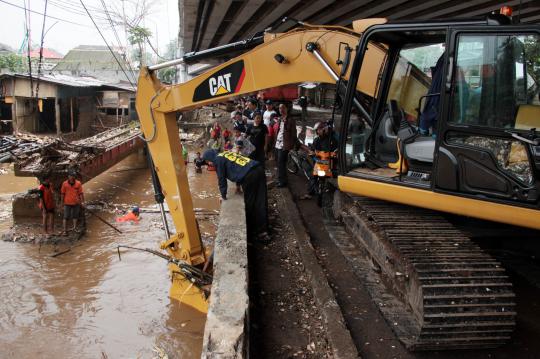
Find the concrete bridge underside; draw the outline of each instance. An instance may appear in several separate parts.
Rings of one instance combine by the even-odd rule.
[[[519,16],[523,23],[538,23],[540,19],[540,2],[536,0],[521,0],[500,1],[478,0],[461,1],[435,0],[368,0],[361,1],[341,0],[273,0],[268,1],[258,0],[178,0],[182,19],[179,36],[185,52],[197,51],[248,38],[258,32],[275,25],[274,33],[288,30],[294,25],[290,22],[279,25],[281,19],[285,16],[316,24],[334,24],[347,26],[355,19],[374,17],[384,17],[394,20],[421,19],[464,18],[484,15],[505,5],[513,7],[514,16]]]

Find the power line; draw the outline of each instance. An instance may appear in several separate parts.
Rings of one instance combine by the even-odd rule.
[[[123,45],[116,30],[116,28],[113,22],[109,12],[104,1],[105,0],[101,0],[102,5],[105,12],[117,41],[119,46],[123,48]],[[126,63],[127,63],[132,74],[134,78],[136,77],[135,72],[132,67],[129,61],[129,59],[126,59]],[[125,23],[124,26],[126,26]]]
[[[156,55],[159,58],[163,60],[169,60],[165,58],[160,55],[159,54],[150,41],[149,37],[145,35],[146,40],[152,50]]]
[[[32,98],[34,94],[33,89],[34,91],[32,72],[31,53],[30,24],[30,13],[27,9],[26,5],[26,1],[24,1],[25,21],[27,40],[27,45],[28,51],[27,55],[28,61],[29,76],[30,80],[31,94]]]
[[[14,4],[11,3],[4,0],[0,0],[0,2],[26,11],[40,15],[44,15],[49,18],[68,23],[80,26],[87,27],[92,27],[87,25],[79,23],[64,19],[48,15],[46,15],[40,12],[33,10],[27,9],[24,7]]]
[[[115,27],[111,17],[109,13],[105,3],[104,0],[100,0],[106,15],[108,20],[110,24],[116,39],[119,46],[122,47],[123,45],[119,38],[118,34]]]
[[[126,77],[133,88],[137,88],[136,87],[131,80],[131,79],[126,72],[120,62],[117,58],[116,55],[111,48],[105,38],[101,31],[94,20],[91,14],[88,10],[83,2],[83,0],[79,0],[81,4],[84,8],[94,25],[100,35],[111,53],[115,59],[119,66],[122,71]]]
[[[70,14],[86,17],[87,15],[84,10],[81,6],[74,3],[74,4],[62,2],[57,0],[49,0],[50,3],[57,8]],[[94,15],[96,19],[100,19],[100,22],[104,22],[107,20],[102,16],[98,16]],[[101,14],[103,13],[100,9],[96,10],[92,9],[92,11],[97,12]],[[89,9],[91,9],[90,6]]]
[[[47,10],[48,0],[45,0],[44,14],[43,17],[42,29],[40,47],[39,58],[37,75],[36,94],[36,99],[38,98],[40,81],[41,70],[42,66],[43,54],[43,49],[45,33],[46,16]]]

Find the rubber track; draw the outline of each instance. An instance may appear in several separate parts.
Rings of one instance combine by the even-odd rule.
[[[362,197],[353,197],[354,204],[344,215],[344,221],[349,231],[360,240],[388,278],[398,280],[393,289],[411,311],[418,324],[409,328],[410,335],[406,345],[413,350],[433,350],[467,348],[486,348],[499,346],[509,340],[514,329],[516,317],[514,295],[512,285],[500,263],[484,252],[472,241],[436,212]],[[373,241],[366,240],[366,231],[370,231]]]

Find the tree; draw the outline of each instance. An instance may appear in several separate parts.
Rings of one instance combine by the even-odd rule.
[[[526,62],[527,70],[528,74],[532,76],[538,85],[540,82],[540,42],[537,36],[526,36],[524,43],[524,51]]]
[[[146,63],[145,59],[146,55],[145,42],[150,41],[149,38],[152,34],[150,30],[143,26],[145,17],[152,12],[152,8],[156,4],[157,0],[126,0],[118,1],[109,1],[104,7],[106,14],[109,19],[112,28],[117,25],[124,27],[126,41],[135,46],[139,50],[135,52],[140,65],[144,65]],[[126,55],[130,52],[126,50]]]
[[[27,70],[23,57],[15,54],[8,54],[6,55],[0,55],[0,70],[7,70],[7,72],[26,72]]]
[[[174,67],[169,67],[158,71],[157,77],[163,82],[169,83],[173,83],[176,77],[177,67],[173,66]],[[177,46],[177,40],[171,40],[168,44],[165,52],[163,60],[165,61],[172,60],[176,58]]]
[[[139,52],[139,56],[138,58],[141,66],[144,66],[146,62],[145,56],[141,56],[145,53],[145,46],[144,45],[148,37],[152,36],[152,32],[147,28],[140,26],[129,27],[128,31],[129,37],[128,35],[128,40],[131,45],[137,45]]]

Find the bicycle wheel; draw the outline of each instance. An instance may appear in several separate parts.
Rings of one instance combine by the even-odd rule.
[[[298,166],[294,158],[293,157],[294,155],[290,152],[289,151],[287,162],[287,166],[286,166],[289,173],[294,174],[296,174],[298,171]]]

